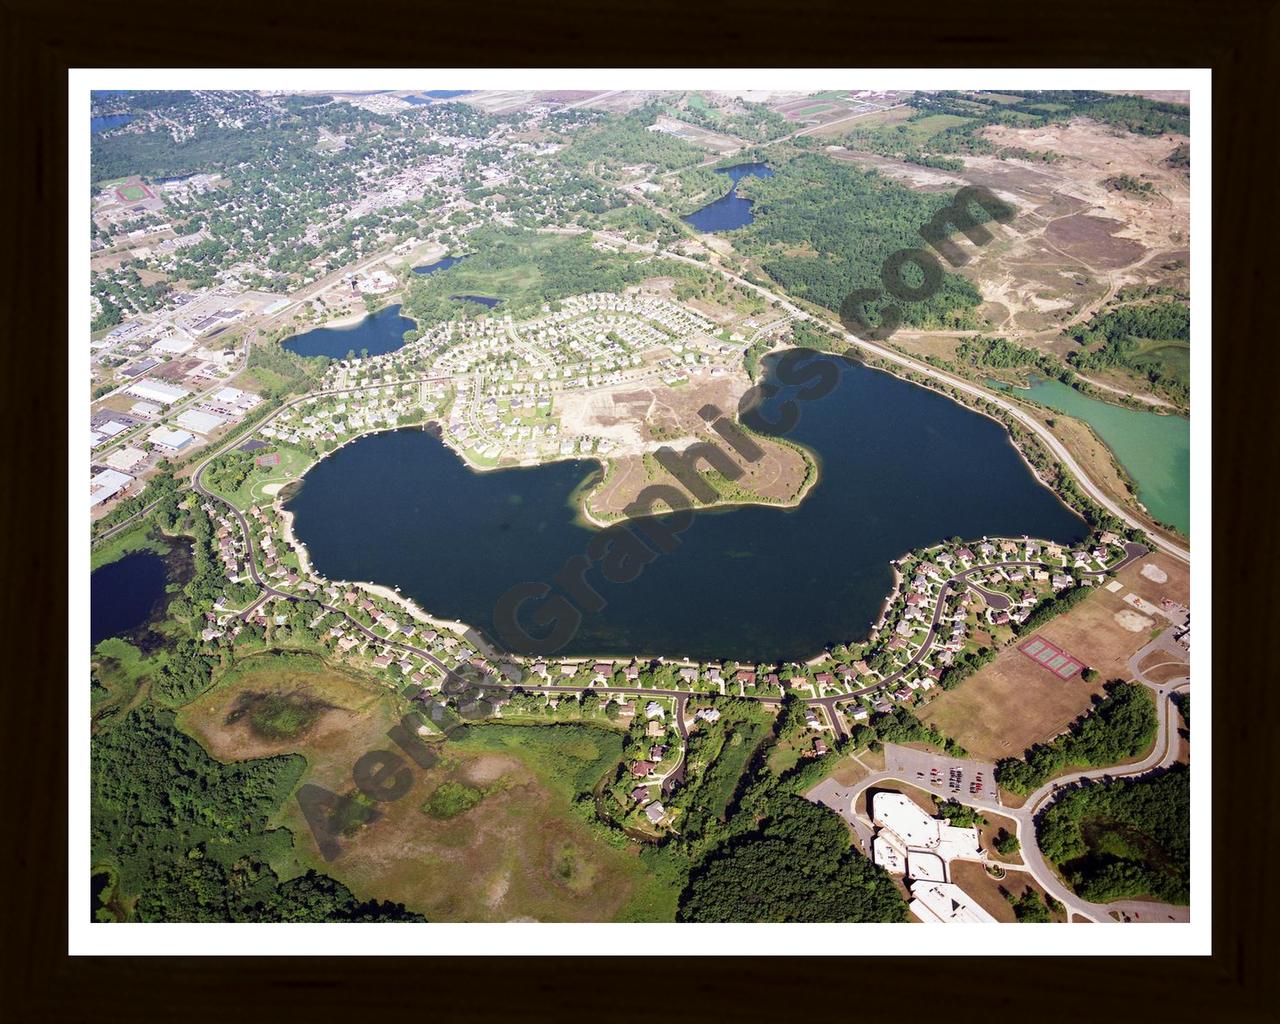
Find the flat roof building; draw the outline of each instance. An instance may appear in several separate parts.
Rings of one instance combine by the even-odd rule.
[[[105,460],[106,464],[111,468],[122,471],[130,471],[145,461],[148,454],[139,448],[127,447],[109,455]]]
[[[912,900],[909,905],[910,911],[920,920],[927,923],[996,923],[996,920],[959,887],[950,883],[931,881],[915,882],[911,887]]]
[[[893,792],[876,792],[872,801],[872,815],[874,823],[892,831],[907,848],[931,848],[938,844],[940,822],[930,816],[905,794]]]
[[[128,487],[133,481],[134,477],[113,469],[102,470],[91,478],[91,487],[90,502],[91,508],[113,497]]]
[[[161,427],[152,431],[148,437],[148,441],[160,447],[173,451],[178,451],[184,448],[194,440],[194,435],[184,430],[174,430],[169,428]]]
[[[184,354],[192,348],[194,343],[187,339],[176,335],[156,342],[152,347],[152,351],[175,355]]]
[[[124,390],[130,395],[162,404],[169,404],[187,396],[191,393],[187,389],[153,380],[141,380],[130,385]]]
[[[177,416],[177,423],[188,430],[198,433],[207,434],[225,424],[226,420],[220,416],[200,410],[189,409]]]
[[[159,406],[150,402],[140,401],[131,406],[130,413],[136,416],[149,419],[160,413],[161,410]]]

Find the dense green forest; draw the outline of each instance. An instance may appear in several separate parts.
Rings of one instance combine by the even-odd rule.
[[[732,112],[710,105],[700,93],[681,93],[663,106],[665,112],[683,121],[715,131],[724,132],[750,142],[763,142],[783,136],[794,130],[794,126],[782,115],[759,103],[740,101],[741,109]]]
[[[617,118],[611,118],[601,124],[584,129],[575,134],[572,144],[558,156],[568,166],[581,167],[604,164],[614,167],[643,164],[652,164],[664,170],[672,170],[697,164],[706,153],[695,145],[668,133],[649,130],[660,110],[654,103]]]
[[[594,248],[589,235],[546,235],[498,227],[485,227],[475,232],[468,241],[473,255],[452,267],[427,276],[417,275],[409,282],[401,313],[418,321],[422,329],[469,313],[477,316],[475,304],[451,298],[457,293],[490,294],[503,299],[500,311],[514,315],[536,312],[543,303],[591,291],[619,291],[650,276],[670,275],[701,290],[709,279],[703,270],[672,260],[652,260],[642,264],[634,255],[605,252]]]
[[[94,870],[111,869],[116,889],[105,902],[116,909],[131,906],[130,921],[397,921],[424,920],[397,904],[358,901],[345,886],[314,871],[283,883],[269,864],[291,858],[293,840],[287,830],[270,828],[267,821],[290,793],[306,766],[303,757],[292,755],[224,765],[208,756],[200,745],[175,727],[172,713],[143,707],[93,737],[91,752],[91,842]],[[117,910],[103,909],[100,916],[113,917]]]
[[[1068,354],[1068,362],[1080,371],[1103,370],[1119,366],[1145,375],[1151,383],[1162,387],[1179,397],[1189,397],[1189,369],[1185,346],[1153,346],[1149,342],[1185,342],[1190,340],[1190,309],[1185,302],[1171,300],[1149,304],[1124,306],[1096,316],[1069,333],[1084,347]]]
[[[888,874],[852,849],[848,829],[838,815],[782,788],[775,788],[752,809],[760,825],[726,841],[695,868],[680,904],[679,920],[695,922],[892,922],[906,921],[906,905]]]
[[[1094,903],[1146,897],[1183,905],[1190,899],[1190,772],[1185,764],[1177,764],[1155,777],[1124,779],[1082,786],[1063,795],[1043,813],[1036,829],[1044,855],[1056,864],[1077,894]]]
[[[1143,754],[1153,742],[1157,729],[1156,709],[1150,692],[1142,684],[1118,682],[1108,684],[1105,696],[1087,713],[1079,717],[1064,734],[1045,744],[1038,744],[1025,752],[1024,758],[1005,758],[996,765],[996,778],[999,785],[1016,794],[1029,793],[1060,772],[1071,767],[1102,767],[1117,764]]]
[[[920,193],[881,176],[814,154],[802,154],[776,165],[774,177],[745,180],[739,186],[755,202],[753,223],[734,233],[734,244],[743,254],[757,258],[767,273],[791,293],[836,312],[854,289],[873,289],[882,294],[881,272],[887,258],[898,250],[924,247],[919,230],[930,223],[935,213],[952,202],[952,194]],[[980,326],[975,312],[982,298],[974,285],[959,275],[944,271],[937,291],[922,300],[900,302],[902,322],[924,328],[972,328]],[[880,324],[882,308],[897,301],[888,297],[862,304],[867,323]],[[910,263],[902,273],[914,287],[921,281]]]
[[[997,102],[988,94],[951,91],[916,95],[910,102],[916,109],[933,113],[947,113],[972,119],[972,123],[961,130],[967,134],[983,124],[1004,123],[1019,126],[1031,126],[1068,121],[1073,117],[1081,116],[1140,135],[1189,134],[1190,118],[1187,105],[1087,90],[1053,90],[1049,91],[1018,91],[1016,102]]]
[[[963,337],[956,350],[956,356],[961,362],[976,366],[1001,369],[1038,366],[1045,358],[1042,354],[1033,349],[1009,341],[1002,337]]]

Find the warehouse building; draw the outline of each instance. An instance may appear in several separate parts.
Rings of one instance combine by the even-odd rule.
[[[113,469],[105,469],[91,477],[91,484],[90,505],[93,507],[106,501],[125,490],[133,481],[134,477]]]
[[[153,380],[141,380],[130,385],[124,390],[132,396],[164,405],[170,404],[191,394],[189,390],[180,387]]]
[[[184,412],[177,417],[177,423],[188,430],[202,434],[207,434],[225,424],[226,420],[222,417],[205,411],[191,409]]]
[[[160,427],[153,431],[148,437],[149,442],[161,448],[174,452],[182,450],[194,440],[194,436],[186,430],[176,430],[164,427]]]
[[[141,449],[130,447],[126,447],[109,455],[105,460],[106,464],[112,468],[124,472],[132,471],[147,460],[147,453]]]

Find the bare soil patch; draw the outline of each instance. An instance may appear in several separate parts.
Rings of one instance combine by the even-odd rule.
[[[1122,221],[1085,214],[1076,214],[1053,221],[1045,230],[1045,237],[1059,249],[1095,268],[1114,269],[1130,265],[1140,259],[1148,251],[1138,242],[1115,234],[1125,226]]]
[[[960,743],[971,755],[992,760],[1021,755],[1026,748],[1060,734],[1077,716],[1090,708],[1093,696],[1101,694],[1105,675],[1092,684],[1077,675],[1067,681],[1057,678],[1012,646],[954,690],[942,692],[921,711],[920,717]],[[1089,653],[1081,648],[1080,655],[1087,658]]]

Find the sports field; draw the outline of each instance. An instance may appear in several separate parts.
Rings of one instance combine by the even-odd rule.
[[[120,186],[115,190],[117,198],[124,202],[136,202],[154,198],[154,194],[144,185],[136,183]]]
[[[1049,671],[1064,679],[1072,678],[1082,667],[1079,661],[1038,635],[1025,641],[1018,646],[1019,650]]]

